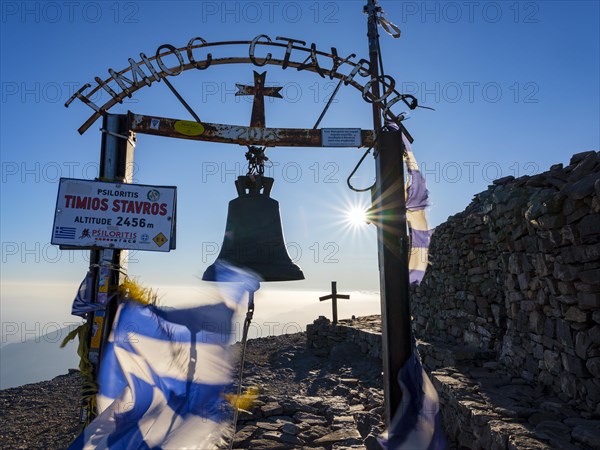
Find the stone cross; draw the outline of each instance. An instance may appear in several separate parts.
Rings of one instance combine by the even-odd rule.
[[[332,299],[332,304],[333,324],[337,324],[337,299],[349,299],[350,295],[337,294],[337,284],[336,280],[331,282],[332,288],[332,293],[328,295],[320,297],[319,298],[320,301],[328,300]]]
[[[254,70],[254,86],[249,86],[238,84],[236,84],[238,91],[235,95],[237,96],[250,95],[254,96],[253,106],[250,127],[266,128],[265,112],[264,96],[283,98],[279,92],[283,87],[273,87],[265,88],[265,84],[266,72],[259,74]]]

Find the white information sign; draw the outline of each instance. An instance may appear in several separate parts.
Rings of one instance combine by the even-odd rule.
[[[61,178],[54,220],[51,243],[57,245],[72,247],[97,248],[126,249],[167,252],[175,248],[174,235],[175,231],[176,187],[156,186]]]
[[[322,145],[325,147],[359,147],[362,145],[361,130],[360,128],[322,128]]]

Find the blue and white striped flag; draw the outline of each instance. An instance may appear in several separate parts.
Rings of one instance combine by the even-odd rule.
[[[385,450],[445,450],[447,446],[442,430],[439,408],[439,399],[435,389],[422,367],[418,353],[414,347],[412,354],[400,371],[398,378],[402,393],[402,401],[391,422],[387,437],[378,439]]]
[[[424,177],[420,171],[411,148],[409,141],[403,133],[403,140],[406,152],[406,159],[405,159],[408,175],[408,182],[406,199],[407,217],[411,240],[411,247],[409,261],[409,279],[411,284],[419,284],[424,276],[428,263],[428,249],[430,241],[431,230],[429,228],[425,212],[429,204],[429,195]]]
[[[256,285],[257,281],[251,276],[235,269],[224,271],[228,281],[238,282],[226,291],[231,295],[227,301],[185,309],[164,309],[131,301],[123,303],[119,307],[110,338],[104,349],[98,376],[99,392],[97,396],[98,415],[68,449],[209,449],[221,443],[231,416],[231,408],[223,396],[231,387],[232,364],[229,344],[233,336],[232,321],[235,308],[242,297],[248,284]]]

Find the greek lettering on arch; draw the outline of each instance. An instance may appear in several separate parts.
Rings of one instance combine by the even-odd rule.
[[[170,76],[176,76],[182,73],[184,69],[184,61],[182,56],[179,50],[170,44],[164,44],[159,46],[156,52],[156,61],[159,66],[164,73]],[[166,56],[170,54],[174,54],[178,60],[179,64],[176,68],[168,68],[162,59],[165,55]],[[163,49],[169,50],[169,52],[161,53]],[[176,69],[176,71],[173,70]]]
[[[249,57],[253,64],[260,67],[265,65],[269,61],[273,58],[271,53],[267,53],[266,57],[263,59],[262,63],[258,62],[255,57],[255,48],[257,44],[261,38],[266,38],[267,44],[272,42],[268,35],[261,34],[255,37],[252,41],[249,47]]]
[[[120,103],[124,102],[123,101],[120,95],[115,92],[109,85],[100,78],[97,75],[94,79],[98,85],[99,88],[101,88],[107,92],[112,98],[116,100]]]
[[[81,89],[70,97],[64,106],[69,106],[76,98],[95,112],[79,129],[80,134],[84,132],[102,115],[106,114],[116,103],[122,103],[126,96],[131,97],[137,90],[169,76],[176,76],[187,70],[194,69],[203,70],[215,65],[242,64],[253,64],[260,67],[269,64],[277,65],[284,69],[291,66],[301,70],[306,70],[317,73],[322,77],[336,78],[360,91],[364,100],[383,106],[384,114],[390,118],[396,117],[389,109],[401,100],[413,110],[415,106],[407,100],[408,96],[396,92],[394,79],[389,76],[378,77],[377,81],[383,84],[385,92],[377,99],[369,90],[377,80],[371,80],[371,68],[368,59],[354,60],[356,54],[350,54],[344,58],[339,56],[338,51],[335,47],[331,47],[331,53],[319,51],[314,42],[308,48],[303,40],[278,36],[274,42],[267,34],[260,34],[251,40],[241,41],[208,42],[200,37],[191,38],[183,48],[177,48],[169,44],[160,45],[154,57],[147,57],[144,53],[140,53],[140,60],[127,59],[130,65],[121,71],[109,70],[110,76],[104,80],[95,76],[96,85]],[[232,56],[214,57],[209,51],[203,60],[197,50],[221,46],[240,45],[249,45],[249,53],[244,56]],[[100,91],[106,91],[111,98],[101,106],[94,104],[93,96]],[[275,58],[275,52],[267,47],[275,47],[285,52],[281,57]],[[256,46],[266,46],[264,55],[257,56]],[[324,57],[331,59],[331,68],[322,66]],[[294,50],[298,53],[307,52],[301,58],[291,54]],[[348,70],[343,70],[345,64]]]
[[[364,59],[360,59],[358,63],[355,64],[353,69],[348,75],[344,77],[344,85],[348,85],[355,77],[358,74],[363,77],[366,77],[370,75],[370,64],[368,60]]]
[[[280,40],[287,41],[288,43],[286,47],[286,50],[282,66],[282,69],[286,69],[289,65],[290,58],[291,52],[293,48],[293,44],[296,43],[300,44],[303,46],[307,45],[305,41],[298,40],[284,37],[279,37],[279,35],[276,39],[276,40]]]
[[[331,47],[332,67],[330,70],[329,75],[330,79],[334,79],[334,75],[338,73],[338,69],[341,65],[346,63],[349,64],[354,64],[351,59],[356,57],[356,54],[353,53],[346,58],[339,58],[336,47]]]
[[[122,93],[125,93],[129,99],[132,95],[129,87],[136,87],[136,83],[132,80],[119,73],[115,72],[112,68],[109,68],[108,71],[111,77],[117,84],[121,89]],[[129,84],[129,86],[126,85]]]
[[[196,69],[200,70],[204,70],[208,68],[211,64],[212,60],[212,53],[207,53],[206,61],[204,65],[200,65],[195,59],[193,54],[194,42],[196,41],[200,41],[201,45],[197,47],[200,48],[207,45],[207,41],[200,37],[193,37],[188,43],[186,47],[186,51],[188,58],[190,62]]]
[[[325,78],[325,76],[322,69],[319,65],[316,52],[317,51],[315,43],[311,43],[310,52],[309,56],[305,59],[297,69],[299,71],[304,70],[308,68],[314,68],[317,73],[323,78]],[[306,62],[310,60],[310,64]]]
[[[139,64],[133,58],[128,58],[128,62],[130,63],[130,71],[132,75],[133,82],[135,85],[139,85],[138,76],[140,76],[142,81],[148,86],[150,86],[154,80],[152,78],[148,77],[146,73],[142,70]]]
[[[154,80],[159,81],[160,81],[161,77],[159,73],[158,73],[148,57],[147,57],[144,52],[140,53],[140,57],[143,63],[147,66],[148,70],[153,74]]]

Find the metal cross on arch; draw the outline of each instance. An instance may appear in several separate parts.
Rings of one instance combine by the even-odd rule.
[[[265,87],[266,71],[260,74],[254,71],[254,86],[249,86],[240,84],[236,84],[238,91],[235,95],[240,96],[252,95],[254,98],[250,125],[251,127],[266,128],[264,97],[267,96],[278,98],[283,98],[280,92],[283,87]]]

